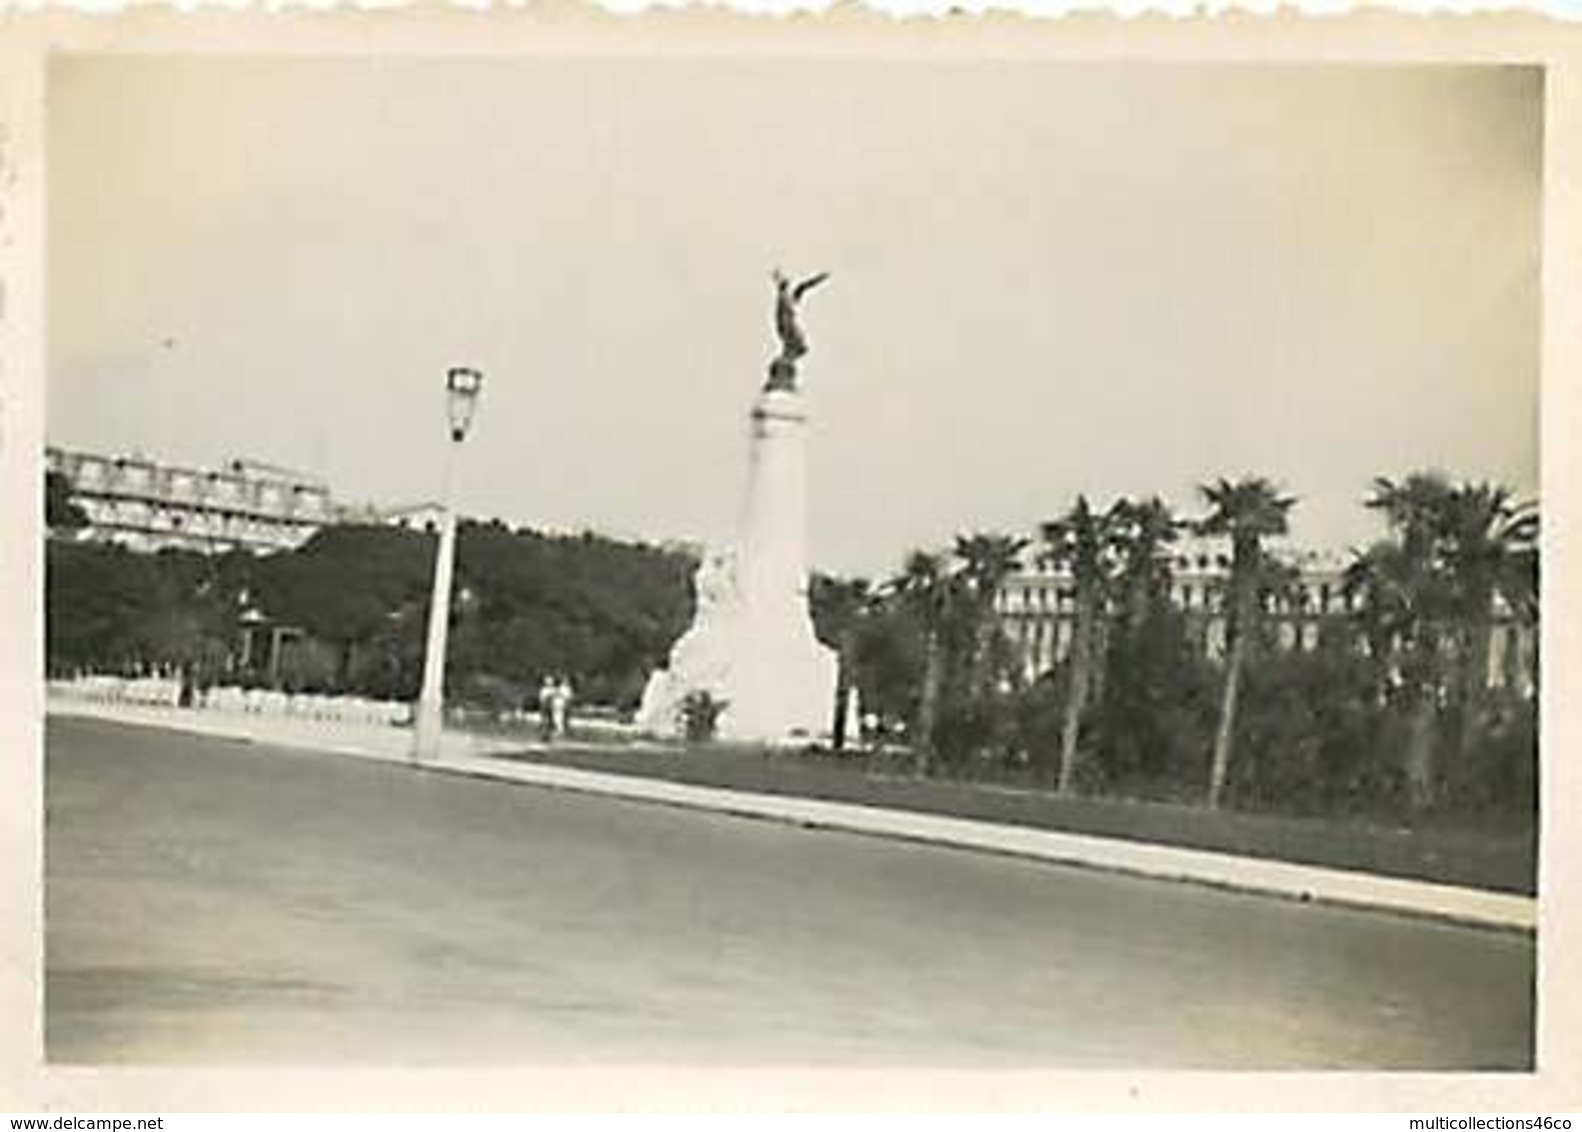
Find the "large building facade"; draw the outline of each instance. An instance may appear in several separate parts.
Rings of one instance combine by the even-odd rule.
[[[143,551],[176,548],[212,552],[237,550],[265,553],[299,547],[320,527],[336,519],[328,487],[313,477],[246,460],[233,460],[216,470],[163,463],[140,456],[109,456],[51,447],[46,450],[46,469],[63,477],[72,499],[89,521],[76,537],[118,543]]]
[[[1286,593],[1271,601],[1266,611],[1278,646],[1287,650],[1315,650],[1325,632],[1338,632],[1363,647],[1354,626],[1360,608],[1358,595],[1348,592],[1344,579],[1351,558],[1341,554],[1303,549],[1285,540],[1268,543],[1270,556],[1289,569],[1293,582]],[[1068,658],[1076,621],[1076,588],[1069,569],[1046,564],[1030,551],[1020,571],[1005,581],[997,599],[998,614],[1019,659],[1024,678],[1030,682],[1054,669]],[[1231,565],[1229,541],[1223,538],[1192,537],[1169,547],[1170,592],[1173,603],[1186,617],[1189,634],[1204,655],[1218,660],[1226,649],[1226,598]],[[1489,645],[1488,685],[1512,688],[1527,696],[1535,693],[1537,665],[1537,631],[1497,600]]]

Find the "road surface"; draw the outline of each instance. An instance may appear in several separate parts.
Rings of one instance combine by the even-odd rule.
[[[942,848],[410,770],[404,767],[84,720],[52,719],[48,726],[46,869],[46,1053],[52,1063],[684,1064],[1037,1068],[1527,1068],[1532,1062],[1534,947],[1530,937],[1362,911],[1310,905]]]

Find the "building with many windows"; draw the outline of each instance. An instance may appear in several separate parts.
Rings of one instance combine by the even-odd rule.
[[[164,463],[140,456],[109,456],[51,447],[46,450],[46,468],[66,480],[71,499],[87,517],[88,525],[76,534],[78,538],[119,543],[141,551],[174,547],[209,552],[238,550],[260,553],[297,548],[322,526],[336,519],[327,485],[311,476],[239,458],[213,470]]]
[[[1269,557],[1286,568],[1291,581],[1284,593],[1270,596],[1265,611],[1279,647],[1289,650],[1315,649],[1326,630],[1339,630],[1360,646],[1359,634],[1349,623],[1360,610],[1358,595],[1349,592],[1344,580],[1351,556],[1301,548],[1285,539],[1267,541]],[[1024,677],[1031,682],[1054,668],[1068,657],[1076,619],[1076,588],[1069,569],[1042,562],[1035,545],[1027,552],[1022,569],[1005,581],[996,601],[1001,621],[1019,656]],[[1186,616],[1188,631],[1200,651],[1214,659],[1223,655],[1226,645],[1226,602],[1231,563],[1229,539],[1193,535],[1168,547],[1172,603]],[[1535,687],[1537,628],[1519,619],[1496,597],[1487,679],[1490,686],[1510,686],[1529,696]]]

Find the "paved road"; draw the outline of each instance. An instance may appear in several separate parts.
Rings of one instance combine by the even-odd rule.
[[[51,720],[47,733],[47,1052],[52,1062],[371,1063],[539,1062],[1044,1067],[1520,1068],[1532,1063],[1534,946],[1522,936],[1260,898],[932,847],[407,770],[401,767],[81,720]]]

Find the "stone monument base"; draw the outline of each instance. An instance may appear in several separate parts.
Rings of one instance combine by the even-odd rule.
[[[651,675],[638,716],[639,728],[662,736],[685,733],[683,709],[689,694],[706,693],[724,708],[715,721],[715,734],[724,739],[773,744],[811,742],[831,733],[838,663],[835,652],[817,641],[810,616],[806,546],[805,414],[795,387],[782,379],[763,388],[752,409],[747,485],[734,553],[712,555],[700,564],[696,578],[697,606],[692,625],[674,646],[667,667]]]
[[[769,611],[743,601],[735,589],[730,560],[716,556],[698,568],[698,611],[693,624],[673,648],[668,667],[651,674],[636,720],[640,731],[673,738],[685,734],[684,703],[689,694],[703,691],[724,707],[716,722],[716,736],[724,740],[793,746],[826,738],[832,730],[838,665],[837,654],[816,639],[804,608],[788,603]]]

